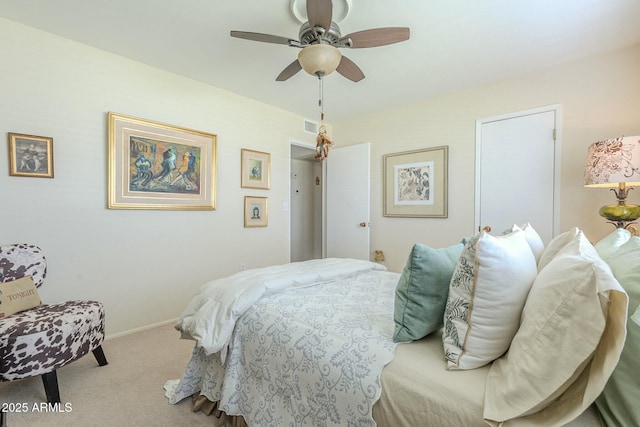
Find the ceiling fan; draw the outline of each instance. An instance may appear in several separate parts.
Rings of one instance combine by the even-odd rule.
[[[301,49],[296,60],[290,64],[277,76],[276,81],[285,81],[302,69],[308,73],[321,78],[335,70],[343,76],[352,81],[357,82],[365,77],[361,69],[352,61],[341,54],[339,48],[365,48],[383,46],[408,40],[410,36],[410,29],[406,27],[394,27],[378,28],[359,31],[342,36],[339,26],[332,19],[332,13],[333,5],[331,0],[306,0],[307,22],[303,23],[299,31],[299,40],[267,34],[241,31],[231,31],[230,35],[233,37],[262,42],[287,45]]]

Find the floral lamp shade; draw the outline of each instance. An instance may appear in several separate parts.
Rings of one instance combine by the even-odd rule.
[[[616,227],[629,229],[633,234],[637,234],[637,229],[631,226],[640,216],[640,206],[627,204],[626,200],[630,190],[636,186],[640,186],[640,136],[622,137],[611,139],[594,143],[589,147],[584,177],[584,187],[599,187],[610,188],[615,194],[617,198],[617,204],[603,206],[598,213]]]
[[[621,182],[628,186],[640,186],[640,136],[627,136],[596,142],[589,147],[584,177],[584,187],[606,187],[617,188]]]

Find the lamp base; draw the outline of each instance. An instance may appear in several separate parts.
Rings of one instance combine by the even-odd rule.
[[[626,228],[639,218],[640,218],[640,206],[636,205],[618,204],[614,205],[607,205],[602,207],[599,211],[599,215],[607,219],[618,228]]]

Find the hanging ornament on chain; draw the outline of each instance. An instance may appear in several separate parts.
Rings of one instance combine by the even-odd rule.
[[[323,99],[323,77],[322,79],[324,73],[320,72],[317,73],[319,80],[319,105],[321,113],[321,117],[319,129],[319,132],[316,139],[316,149],[315,158],[322,161],[327,158],[330,149],[333,143],[328,136],[324,122]]]

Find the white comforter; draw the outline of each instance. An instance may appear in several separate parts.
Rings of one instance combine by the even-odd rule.
[[[362,260],[329,258],[272,266],[240,272],[230,276],[209,282],[202,286],[180,317],[175,326],[181,332],[182,338],[197,340],[197,346],[203,349],[207,355],[219,352],[224,364],[230,339],[237,319],[263,296],[286,289],[303,287],[370,270],[387,270],[383,265]]]

